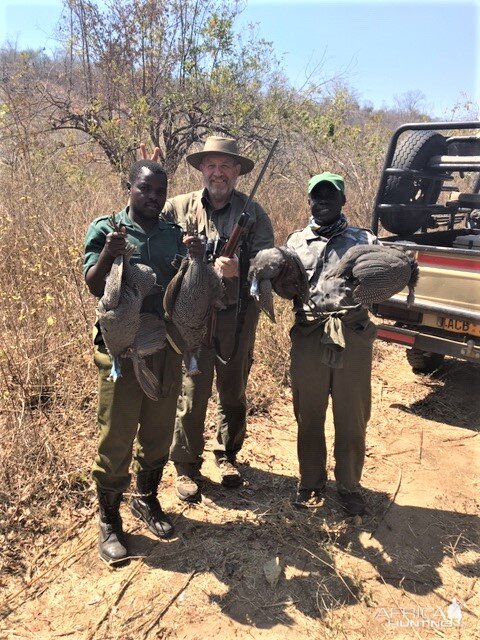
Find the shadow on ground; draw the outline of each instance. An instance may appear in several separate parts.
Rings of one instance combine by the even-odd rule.
[[[390,406],[420,416],[429,420],[435,420],[452,426],[456,426],[480,432],[480,365],[451,359],[445,361],[443,365],[433,373],[423,377],[424,384],[431,389],[426,397],[409,405],[397,403]],[[462,411],[458,411],[458,398],[465,398],[465,390],[472,390],[469,399],[469,405],[462,407]]]
[[[444,510],[391,504],[386,493],[365,490],[369,510],[362,523],[344,519],[333,484],[328,484],[325,502],[321,508],[296,510],[290,504],[289,498],[295,487],[294,479],[246,466],[243,470],[248,485],[236,492],[208,482],[204,489],[207,499],[202,505],[189,507],[175,519],[177,538],[168,544],[140,535],[131,535],[128,540],[132,555],[140,556],[149,567],[186,574],[210,572],[229,589],[222,596],[209,592],[209,600],[220,607],[223,614],[240,623],[260,628],[270,628],[277,624],[294,624],[291,606],[311,618],[320,619],[333,609],[367,600],[373,581],[384,583],[417,595],[428,595],[443,584],[438,568],[454,543],[458,551],[475,540],[478,524],[477,517]],[[232,520],[217,524],[197,519],[201,511],[219,508],[252,510],[254,517],[233,512]],[[275,588],[268,584],[262,571],[265,561],[278,556],[284,571]],[[475,567],[459,563],[453,569],[463,575],[474,576]]]

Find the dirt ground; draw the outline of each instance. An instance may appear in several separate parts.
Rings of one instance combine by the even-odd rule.
[[[1,598],[0,638],[107,640],[244,638],[269,639],[374,638],[479,638],[479,534],[480,366],[449,360],[432,376],[413,375],[400,348],[384,344],[378,346],[373,379],[373,410],[367,438],[368,448],[363,480],[369,513],[363,518],[345,520],[335,498],[334,482],[329,483],[324,505],[315,509],[294,510],[289,503],[296,482],[295,424],[288,396],[269,418],[251,416],[247,442],[240,459],[246,481],[239,491],[222,488],[210,451],[206,452],[204,498],[201,504],[187,507],[174,496],[172,468],[168,467],[161,493],[163,507],[173,515],[178,535],[169,541],[158,541],[132,517],[126,503],[121,507],[133,557],[126,566],[112,570],[98,559],[96,544],[96,514],[90,511],[66,513],[67,530],[64,545],[32,550],[34,570],[21,581],[11,579]],[[280,565],[281,572],[265,578],[265,564]],[[330,468],[332,461],[332,426],[329,418]]]

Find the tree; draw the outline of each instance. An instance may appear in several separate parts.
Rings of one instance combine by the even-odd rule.
[[[35,178],[35,164],[33,156],[37,153],[43,142],[43,135],[49,112],[48,106],[35,89],[38,80],[47,78],[50,61],[41,51],[28,50],[19,52],[14,47],[8,46],[0,50],[0,74],[2,81],[0,85],[0,156],[1,162],[14,168],[21,167],[32,182]]]
[[[272,136],[261,115],[269,85],[279,78],[272,66],[273,57],[270,45],[263,41],[255,42],[254,38],[238,40],[234,39],[233,24],[242,9],[239,1],[207,0],[109,0],[103,9],[93,0],[66,0],[66,14],[60,33],[64,48],[64,72],[54,73],[42,86],[43,94],[51,108],[51,127],[56,130],[71,128],[85,132],[99,144],[115,169],[123,173],[134,158],[140,141],[147,141],[160,148],[160,159],[169,174],[173,174],[189,146],[212,131],[239,136],[268,145]]]

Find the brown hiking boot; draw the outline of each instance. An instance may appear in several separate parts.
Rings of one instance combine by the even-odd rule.
[[[295,495],[292,500],[292,505],[296,508],[317,508],[323,506],[324,502],[325,502],[324,489],[310,490],[312,489],[299,489]]]
[[[243,482],[242,477],[235,463],[224,459],[216,460],[216,464],[220,471],[222,485],[229,488],[233,488],[241,486]]]
[[[184,474],[177,476],[175,486],[176,494],[180,500],[193,503],[201,501],[201,489],[197,480],[190,476]]]

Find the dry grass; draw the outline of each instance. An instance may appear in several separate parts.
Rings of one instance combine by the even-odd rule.
[[[83,239],[88,221],[100,213],[118,208],[122,200],[121,193],[107,174],[101,187],[99,176],[86,176],[80,169],[70,175],[60,165],[39,167],[34,183],[21,180],[22,172],[14,175],[5,167],[0,177],[3,195],[2,211],[0,287],[2,335],[0,347],[0,367],[2,402],[1,414],[2,448],[0,455],[1,480],[0,507],[0,539],[5,552],[2,559],[3,570],[23,573],[27,568],[24,563],[25,553],[42,544],[41,536],[50,532],[55,521],[61,523],[61,513],[67,502],[78,507],[85,501],[89,462],[95,437],[95,378],[90,361],[90,334],[94,301],[85,288],[81,271]]]
[[[95,448],[96,377],[92,361],[90,336],[95,304],[84,283],[82,273],[83,238],[89,222],[97,216],[119,210],[125,203],[126,194],[121,190],[118,178],[103,164],[66,149],[63,157],[54,156],[47,162],[43,161],[25,171],[0,166],[0,187],[4,195],[0,210],[3,223],[0,232],[0,299],[1,303],[0,384],[2,402],[0,416],[2,447],[0,454],[0,543],[3,549],[0,571],[21,575],[28,571],[27,559],[36,547],[42,548],[49,539],[62,534],[62,513],[87,509],[93,497],[89,471]],[[289,305],[279,303],[277,307],[278,320],[274,331],[267,319],[262,319],[257,339],[256,360],[250,383],[250,413],[268,413],[270,405],[281,396],[288,381],[289,328],[292,321]],[[304,185],[305,178],[272,173],[262,184],[257,196],[271,215],[278,243],[284,242],[289,232],[303,225],[306,213]],[[170,186],[171,194],[200,187],[198,173],[186,169],[176,175]],[[255,176],[251,176],[240,187],[246,191],[252,186]]]

